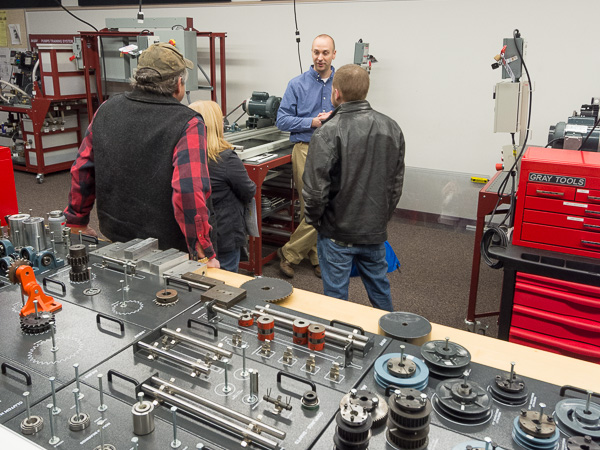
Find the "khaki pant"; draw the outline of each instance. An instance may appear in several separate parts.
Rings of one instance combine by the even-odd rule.
[[[302,178],[304,171],[309,144],[303,143],[296,143],[293,149],[292,156],[293,176],[300,203],[300,217],[301,221],[290,238],[289,242],[282,247],[282,252],[286,260],[294,264],[300,263],[303,259],[308,257],[312,265],[319,265],[317,253],[317,232],[315,228],[305,222],[304,215],[304,200],[302,194],[303,183]]]

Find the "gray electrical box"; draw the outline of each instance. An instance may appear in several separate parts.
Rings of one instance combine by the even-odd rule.
[[[368,43],[357,42],[355,45],[354,60],[354,64],[361,65],[368,63],[369,47]]]
[[[500,132],[515,133],[518,131],[519,115],[520,83],[502,82],[496,85],[495,90],[495,113],[494,132]]]
[[[522,58],[524,55],[524,38],[505,38],[502,44],[506,46],[505,55],[505,59],[508,60],[515,59],[509,62],[508,65],[512,71],[517,81],[522,77]],[[502,79],[511,79],[511,76],[504,66],[502,68]],[[517,46],[520,53],[522,57],[520,57],[517,51]]]
[[[150,30],[154,35],[145,34],[134,37],[103,37],[104,54],[100,61],[106,67],[106,81],[127,82],[133,75],[137,65],[139,54],[156,42],[167,42],[174,40],[175,46],[187,59],[191,60],[195,69],[188,70],[188,79],[186,85],[186,90],[193,91],[198,90],[198,82],[197,37],[196,32],[182,29],[187,23],[187,18],[147,18],[143,24],[139,24],[136,19],[106,19],[107,29],[137,29],[141,28]],[[134,44],[138,49],[125,54],[119,49]],[[176,27],[180,29],[171,29]]]

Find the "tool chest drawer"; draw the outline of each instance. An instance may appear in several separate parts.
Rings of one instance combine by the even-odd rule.
[[[524,211],[523,220],[526,223],[531,223],[576,229],[600,233],[600,219],[585,217],[541,211],[527,209]]]
[[[580,342],[557,338],[556,337],[534,332],[516,327],[510,327],[509,343],[511,342],[543,350],[600,364],[600,347]]]
[[[575,195],[575,201],[581,202],[598,203],[600,204],[600,190],[588,189],[577,189]]]
[[[600,328],[600,297],[594,295],[600,295],[592,290],[600,290],[600,288],[555,280],[543,277],[538,277],[534,275],[518,274],[515,286],[514,304],[573,317],[597,322]],[[581,289],[576,289],[560,284],[581,286]],[[528,278],[533,277],[541,280]]]
[[[523,223],[521,230],[520,237],[521,241],[550,245],[557,251],[568,252],[572,249],[578,250],[577,254],[596,258],[600,257],[600,233],[557,227],[528,223]]]
[[[559,213],[585,217],[598,218],[600,219],[600,204],[581,203],[581,202],[557,200],[555,199],[527,196],[525,200],[524,210],[534,210]]]
[[[529,182],[527,185],[526,194],[528,196],[551,198],[562,200],[575,200],[576,192],[576,188],[572,187],[556,185],[551,185],[539,183],[533,183]]]
[[[589,320],[588,319],[566,316],[521,305],[514,305],[511,326],[541,333],[563,339],[567,339],[581,342],[596,346],[600,349],[600,322]]]

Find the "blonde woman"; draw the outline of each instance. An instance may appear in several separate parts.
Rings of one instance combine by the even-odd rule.
[[[256,191],[256,186],[250,179],[241,161],[228,142],[224,139],[223,126],[223,116],[219,105],[212,101],[197,101],[188,106],[201,114],[206,126],[206,131],[208,166],[211,185],[211,196],[217,220],[217,258],[222,269],[234,272],[238,272],[241,248],[246,244],[246,230],[244,216],[245,205],[252,199]]]

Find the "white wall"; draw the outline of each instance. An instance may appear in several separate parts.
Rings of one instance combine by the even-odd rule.
[[[545,144],[549,125],[564,120],[593,96],[600,96],[600,53],[597,49],[597,31],[592,18],[600,16],[600,2],[596,0],[507,0],[500,2],[489,0],[398,0],[380,1],[379,0],[297,2],[298,23],[301,33],[301,52],[304,70],[310,63],[310,47],[313,36],[325,32],[334,36],[338,52],[335,67],[352,62],[355,42],[360,38],[370,43],[371,52],[379,61],[373,68],[369,99],[374,107],[396,119],[405,133],[407,144],[407,166],[472,174],[491,174],[500,157],[500,146],[510,143],[510,135],[493,134],[493,85],[501,79],[501,70],[492,71],[490,65],[502,46],[503,38],[512,36],[513,28],[519,28],[528,46],[525,58],[535,86],[530,143]],[[273,95],[283,95],[288,80],[299,73],[292,2],[246,4],[239,2],[226,5],[144,9],[146,16],[190,16],[199,31],[226,31],[228,105],[230,110],[255,90],[264,90]],[[73,33],[86,28],[61,10],[51,11],[28,11],[27,16],[29,33]],[[135,17],[135,9],[89,10],[73,9],[75,13],[98,27],[104,27],[104,17]],[[201,61],[207,61],[207,48],[199,39],[199,54]],[[208,94],[195,94],[194,99]]]

